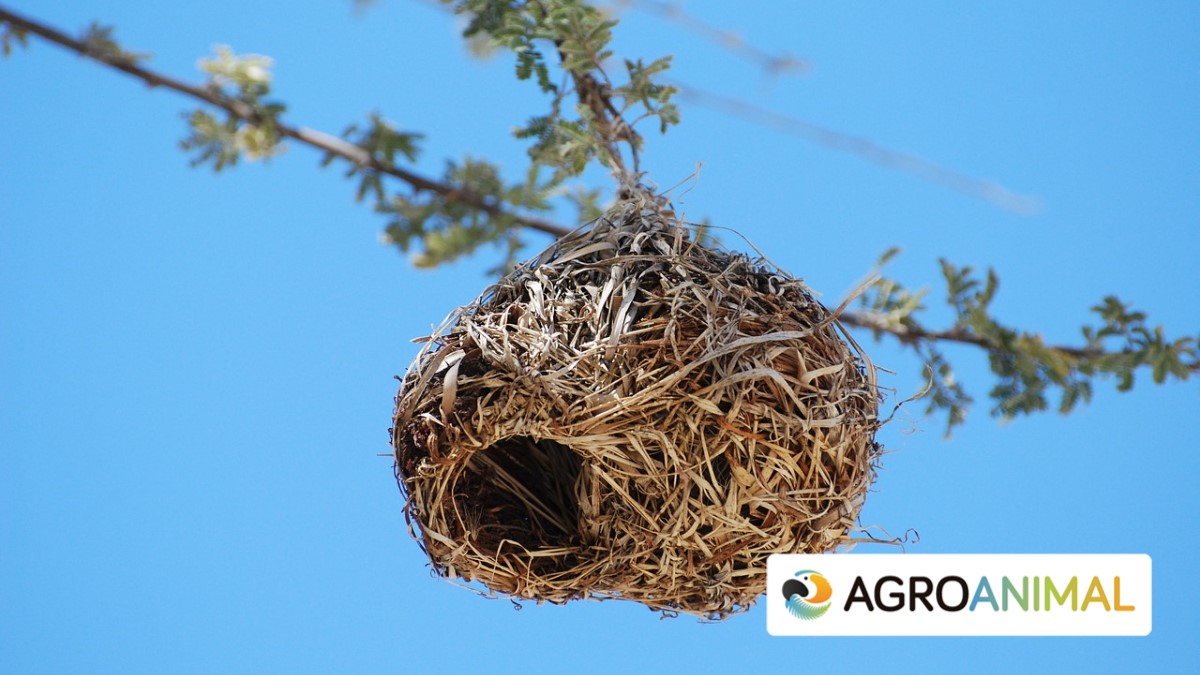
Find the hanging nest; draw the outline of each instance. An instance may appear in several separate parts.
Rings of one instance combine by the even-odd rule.
[[[406,517],[438,574],[476,581],[512,597],[560,603],[579,598],[624,598],[670,613],[685,612],[716,620],[746,609],[765,591],[766,558],[772,553],[822,553],[847,542],[874,476],[879,399],[873,369],[832,315],[801,282],[759,260],[705,246],[652,197],[631,198],[587,230],[564,238],[458,310],[431,336],[404,378],[396,402],[393,436],[398,480],[407,497]]]

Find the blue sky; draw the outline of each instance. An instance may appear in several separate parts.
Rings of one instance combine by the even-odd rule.
[[[941,440],[941,420],[902,415],[879,435],[890,451],[861,520],[896,534],[916,528],[915,553],[1030,552],[1150,553],[1155,563],[1155,630],[1146,638],[787,639],[767,636],[762,606],[716,626],[659,618],[639,605],[613,602],[515,608],[434,579],[405,528],[389,459],[388,430],[396,380],[417,351],[410,341],[483,288],[492,254],[423,272],[377,241],[383,220],[352,200],[352,186],[305,148],[221,175],[191,168],[177,147],[189,103],[36,41],[0,64],[0,670],[15,673],[398,672],[412,667],[525,673],[543,669],[776,672],[854,664],[900,671],[1189,671],[1197,668],[1194,564],[1199,462],[1192,425],[1200,404],[1196,382],[1140,386],[1128,396],[1102,385],[1092,404],[1065,418],[1049,414],[1000,425],[981,403],[950,442]],[[1200,316],[1195,253],[1200,242],[1200,7],[1193,3],[1133,4],[1062,2],[752,5],[692,2],[693,15],[740,32],[757,46],[809,59],[815,68],[805,76],[768,80],[753,66],[650,14],[627,14],[616,39],[620,55],[676,55],[676,79],[871,140],[1040,198],[1042,212],[1027,218],[894,171],[708,110],[684,105],[682,126],[647,143],[651,179],[673,186],[703,163],[698,183],[676,203],[691,217],[736,229],[835,305],[890,245],[905,249],[889,271],[912,287],[938,286],[937,258],[998,269],[1002,282],[995,313],[1004,320],[1070,343],[1100,297],[1116,292],[1176,335],[1196,334]],[[359,16],[348,3],[45,1],[4,5],[73,32],[96,20],[113,24],[126,47],[154,53],[153,68],[198,81],[195,62],[219,42],[276,58],[276,90],[295,124],[336,132],[374,111],[428,137],[419,169],[433,173],[447,157],[484,156],[518,171],[524,148],[507,133],[543,105],[531,85],[516,82],[505,59],[471,60],[449,15],[422,3],[388,0]],[[919,388],[920,370],[909,354],[862,337],[875,362],[894,372],[884,383],[908,393]],[[965,386],[981,400],[990,386],[982,355],[949,347]]]

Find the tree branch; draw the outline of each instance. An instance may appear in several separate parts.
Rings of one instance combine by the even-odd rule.
[[[1003,350],[998,345],[961,327],[956,327],[945,330],[931,330],[916,326],[895,326],[887,324],[875,314],[859,312],[844,312],[837,317],[841,323],[854,327],[889,334],[895,337],[903,344],[916,345],[922,342],[951,342],[978,347],[989,352]],[[1062,345],[1046,345],[1047,349],[1075,359],[1090,359],[1115,354],[1127,355],[1135,353],[1127,349],[1117,352]],[[1200,361],[1187,365],[1188,369],[1193,372],[1200,372]]]
[[[463,204],[492,216],[510,218],[514,224],[562,238],[570,229],[545,220],[511,213],[498,204],[464,188],[428,178],[381,160],[362,147],[321,131],[282,124],[272,119],[274,132],[364,168],[399,179],[419,191],[433,192],[450,202]],[[142,67],[131,54],[118,50],[101,49],[0,7],[0,21],[143,81],[149,86],[169,89],[219,109],[250,125],[259,126],[264,122],[252,106],[224,94],[216,85],[195,86]],[[783,127],[834,146],[846,148],[887,164],[898,164],[903,168],[1019,210],[1030,208],[1028,200],[996,186],[961,176],[910,157],[898,155],[861,139],[852,138],[719,97],[715,103],[775,126]],[[1003,347],[962,327],[934,331],[915,325],[894,325],[869,312],[843,312],[838,318],[846,325],[896,337],[903,345],[918,346],[924,343],[952,342],[978,347],[990,353],[1004,352]],[[624,140],[636,151],[636,137],[611,100],[610,86],[587,73],[571,73],[580,100],[592,108],[604,140],[618,162],[618,171],[625,172],[615,145]],[[1049,345],[1045,348],[1072,359],[1084,360],[1113,355],[1132,355],[1132,351],[1108,352],[1100,349]],[[683,87],[684,95],[713,104],[713,94]],[[1187,371],[1200,372],[1200,363],[1185,364]],[[566,59],[560,48],[559,57]]]
[[[315,130],[276,123],[275,132],[364,168],[368,168],[401,180],[416,189],[435,193],[450,201],[462,203],[493,216],[510,218],[518,225],[559,237],[571,232],[569,228],[544,220],[512,213],[472,192],[425,177],[394,165],[382,162],[360,147],[332,135]],[[225,111],[248,124],[257,126],[261,121],[252,109],[242,102],[224,95],[217,89],[188,84],[145,68],[126,56],[99,52],[83,42],[54,29],[0,7],[0,22],[6,22],[19,29],[141,80],[149,86],[169,89]]]
[[[593,116],[593,130],[609,154],[609,164],[619,181],[625,183],[635,178],[627,169],[618,145],[623,140],[631,149],[635,175],[638,170],[638,136],[613,103],[611,98],[612,86],[597,56],[593,54],[592,68],[600,76],[600,80],[590,71],[580,71],[569,67],[567,55],[564,51],[564,39],[553,40],[562,69],[570,76],[576,96],[581,104],[589,109]],[[533,0],[532,5],[536,6],[540,14],[539,19],[544,21],[550,12],[540,0]]]
[[[708,40],[737,56],[753,63],[769,76],[791,73],[802,74],[812,69],[810,63],[786,53],[772,54],[754,45],[736,32],[706,22],[692,15],[688,14],[682,2],[663,0],[615,0],[616,6],[641,10],[658,16]]]
[[[943,330],[933,330],[912,326],[896,326],[888,325],[876,315],[870,313],[844,312],[837,319],[842,323],[854,327],[891,334],[904,344],[913,345],[922,341],[935,342],[954,342],[979,347],[988,351],[996,350],[997,346],[987,340],[960,327]],[[1048,346],[1049,349],[1074,358],[1087,358],[1105,355],[1105,351],[1066,346]]]
[[[1035,198],[1013,192],[1001,184],[969,176],[944,167],[922,157],[889,149],[867,138],[852,135],[775,112],[738,99],[702,89],[677,81],[670,82],[685,100],[758,125],[770,128],[843,152],[855,155],[882,166],[916,176],[928,182],[940,185],[961,193],[987,201],[1007,211],[1021,215],[1032,215],[1041,210],[1040,202]]]

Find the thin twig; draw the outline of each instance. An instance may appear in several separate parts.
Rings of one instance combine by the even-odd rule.
[[[869,139],[848,134],[772,111],[735,98],[703,90],[677,81],[672,83],[678,90],[681,97],[691,102],[759,125],[768,127],[847,153],[853,154],[883,166],[908,173],[965,194],[986,200],[1008,211],[1024,215],[1033,215],[1041,209],[1037,199],[1016,193],[997,183],[976,178],[951,170],[918,156],[891,150]]]
[[[513,213],[471,191],[428,178],[380,160],[362,148],[332,135],[319,131],[275,122],[276,133],[357,165],[397,178],[417,189],[435,193],[449,201],[462,203],[496,217],[509,217],[518,225],[559,237],[571,232],[569,228],[544,220]],[[99,53],[83,42],[54,29],[0,7],[0,22],[7,22],[15,27],[141,80],[151,87],[161,87],[172,90],[225,111],[248,124],[257,126],[261,121],[251,107],[236,99],[227,96],[214,88],[191,85],[148,69],[121,55]]]
[[[770,77],[786,73],[802,74],[810,70],[812,66],[808,61],[794,57],[787,53],[772,54],[755,46],[737,33],[711,24],[687,13],[681,3],[662,0],[616,0],[617,7],[631,7],[649,12],[703,37],[740,57],[756,64]]]

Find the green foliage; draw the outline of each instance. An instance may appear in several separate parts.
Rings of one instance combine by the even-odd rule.
[[[355,197],[359,201],[370,200],[376,210],[389,218],[382,240],[410,254],[415,266],[427,268],[470,254],[486,243],[502,248],[502,262],[490,271],[498,274],[510,269],[524,243],[514,213],[549,210],[556,186],[540,180],[537,171],[532,171],[523,183],[505,185],[497,166],[484,160],[468,158],[463,163],[448,162],[438,182],[452,188],[447,194],[419,187],[390,193],[386,181],[390,171],[397,169],[399,162],[416,162],[420,152],[421,134],[400,131],[378,114],[373,113],[365,125],[349,125],[342,136],[365,153],[366,161],[351,164],[346,176],[359,179]],[[328,166],[339,157],[331,153],[321,163]],[[582,194],[580,204],[598,208]],[[478,208],[479,203],[487,205],[487,209]]]
[[[928,380],[926,390],[923,395],[929,400],[925,412],[928,416],[938,411],[945,411],[946,416],[945,436],[949,436],[955,427],[965,422],[969,408],[974,401],[958,381],[951,365],[945,358],[940,350],[931,343],[922,343],[914,347],[925,363]]]
[[[614,86],[604,66],[613,56],[609,47],[616,22],[586,3],[575,0],[547,0],[524,2],[493,0],[445,0],[456,12],[470,17],[463,36],[473,40],[487,39],[492,48],[513,51],[518,80],[535,79],[541,91],[551,96],[550,111],[532,117],[514,132],[518,138],[532,140],[528,153],[534,166],[552,168],[552,181],[561,182],[581,174],[593,162],[619,171],[625,165],[617,144],[625,143],[631,153],[634,173],[638,170],[636,152],[642,141],[633,128],[644,119],[657,118],[662,132],[680,120],[678,110],[671,100],[676,89],[654,81],[670,68],[669,56],[650,62],[624,60],[628,81]],[[557,64],[550,63],[544,54],[557,52]],[[565,104],[568,97],[575,98],[574,106]],[[556,72],[564,85],[555,84]]]
[[[271,58],[255,54],[237,55],[228,46],[217,45],[215,57],[200,59],[197,66],[209,76],[206,87],[227,105],[224,119],[220,120],[205,110],[197,109],[188,115],[190,135],[181,142],[182,149],[193,152],[192,166],[210,164],[216,172],[235,165],[243,158],[252,161],[268,159],[284,151],[278,131],[279,118],[287,107],[279,103],[266,100],[271,91]]]
[[[191,135],[181,142],[181,147],[186,150],[194,151],[195,155],[190,162],[193,167],[205,164],[212,164],[214,170],[218,172],[229,166],[236,165],[243,151],[242,146],[238,139],[239,131],[245,126],[236,117],[228,116],[223,122],[201,109],[195,109],[188,118]]]
[[[424,191],[393,194],[389,200],[378,202],[375,209],[390,216],[383,240],[407,252],[417,243],[421,247],[411,258],[416,267],[429,268],[451,261],[473,252],[486,243],[500,245],[504,253],[503,261],[489,272],[499,274],[511,268],[524,243],[511,215],[515,210],[542,211],[549,209],[550,191],[532,173],[524,183],[506,185],[501,178],[499,169],[489,162],[468,158],[461,163],[448,161],[440,181],[457,187],[461,194],[469,194],[494,208],[486,212],[452,195],[446,196]]]
[[[628,83],[615,89],[614,94],[624,100],[624,109],[630,109],[635,103],[641,105],[645,112],[631,124],[636,125],[640,119],[655,118],[659,120],[661,133],[665,133],[669,127],[680,122],[678,107],[670,101],[677,91],[675,86],[656,84],[652,78],[665,72],[670,68],[671,56],[666,56],[645,65],[641,59],[635,61],[625,60],[625,64],[629,77]]]
[[[1081,402],[1090,401],[1096,378],[1115,377],[1120,392],[1132,388],[1136,369],[1147,366],[1155,383],[1163,383],[1172,376],[1182,381],[1200,370],[1200,358],[1195,338],[1166,339],[1162,327],[1148,328],[1145,313],[1135,311],[1112,295],[1091,309],[1100,316],[1101,324],[1082,328],[1085,345],[1078,347],[1048,345],[1040,334],[1016,330],[1000,323],[989,311],[999,286],[999,278],[991,268],[981,280],[969,266],[959,267],[943,259],[940,266],[946,287],[947,304],[954,310],[954,325],[944,330],[928,330],[913,315],[921,309],[925,291],[912,293],[893,280],[880,277],[859,300],[867,319],[861,322],[874,331],[876,339],[889,332],[914,349],[925,362],[930,375],[928,412],[946,411],[947,433],[964,420],[971,398],[958,383],[948,362],[934,345],[940,342],[958,342],[982,347],[987,353],[989,366],[997,381],[988,394],[993,403],[992,414],[1007,419],[1048,409],[1051,397],[1057,391],[1056,409],[1065,415]],[[896,253],[888,251],[881,264]]]
[[[859,299],[859,304],[875,318],[879,327],[875,331],[875,338],[880,338],[882,328],[893,330],[911,329],[918,326],[912,316],[916,311],[925,309],[923,301],[928,293],[928,289],[921,289],[915,292],[911,292],[893,280],[880,276]],[[887,250],[876,263],[876,271],[880,270],[901,251],[897,246]]]
[[[916,318],[916,314],[927,309],[924,302],[929,292],[927,288],[911,291],[892,279],[880,275],[859,299],[859,304],[871,319],[869,326],[876,340],[880,340],[885,333],[896,335],[917,353],[924,363],[927,380],[925,388],[919,396],[927,400],[926,415],[945,410],[947,422],[945,432],[948,436],[954,427],[964,422],[973,400],[958,380],[952,366],[934,342],[917,338],[924,330]],[[897,246],[887,250],[876,263],[877,272],[901,252]]]
[[[1151,370],[1151,378],[1158,385],[1173,377],[1184,380],[1200,369],[1200,353],[1197,339],[1189,337],[1171,341],[1165,338],[1162,325],[1149,329],[1144,312],[1133,311],[1115,296],[1108,296],[1091,309],[1101,318],[1101,325],[1083,327],[1082,333],[1087,343],[1087,349],[1096,355],[1080,367],[1087,375],[1096,372],[1110,374],[1118,378],[1118,390],[1127,391],[1133,387],[1135,369],[1147,365]]]
[[[637,150],[642,140],[632,128],[643,120],[654,118],[662,132],[680,119],[672,98],[676,90],[657,81],[670,67],[670,57],[652,61],[624,60],[628,81],[614,86],[604,68],[613,55],[608,47],[617,22],[581,0],[547,0],[519,2],[508,0],[443,0],[468,19],[464,37],[514,54],[517,79],[534,81],[548,97],[549,109],[515,130],[516,137],[531,141],[524,181],[514,182],[502,179],[497,165],[480,158],[447,164],[438,188],[410,181],[410,188],[393,191],[387,179],[406,175],[400,164],[416,162],[422,135],[399,131],[376,114],[364,125],[350,125],[342,136],[366,155],[352,163],[346,174],[357,182],[355,196],[389,217],[384,239],[410,253],[417,266],[433,266],[472,253],[485,243],[499,246],[504,253],[498,271],[510,268],[523,245],[517,213],[546,212],[558,198],[575,208],[584,223],[600,214],[601,192],[567,184],[595,163],[626,173],[620,144],[624,144],[637,172]],[[221,45],[214,57],[200,60],[199,66],[209,77],[207,86],[224,104],[224,116],[200,109],[188,114],[190,134],[181,145],[193,153],[193,165],[206,164],[219,171],[244,159],[266,159],[281,151],[279,128],[283,105],[269,101],[272,60],[260,55],[239,55]],[[330,152],[322,161],[327,166],[338,157]]]
[[[151,54],[146,53],[125,51],[113,38],[114,30],[113,26],[106,26],[93,22],[80,38],[84,44],[88,54],[99,59],[115,63],[133,64],[150,59]]]
[[[345,176],[360,178],[355,201],[362,201],[370,194],[377,204],[386,200],[384,183],[385,175],[380,168],[397,166],[400,157],[409,162],[415,162],[420,152],[419,141],[425,138],[423,134],[399,131],[377,113],[372,113],[365,128],[353,123],[342,132],[344,138],[367,153],[370,163],[351,165]],[[322,166],[327,166],[338,157],[330,152],[322,161]]]
[[[12,53],[14,44],[18,45],[22,48],[27,48],[27,31],[8,22],[0,22],[0,51],[6,57]]]
[[[273,61],[270,57],[255,54],[237,55],[228,45],[217,45],[213,48],[216,53],[215,57],[200,59],[197,64],[200,70],[208,74],[210,84],[221,90],[227,95],[251,105],[257,105],[270,91]]]
[[[612,168],[625,166],[617,144],[626,144],[635,164],[640,138],[631,128],[643,119],[656,118],[663,132],[680,118],[671,98],[676,90],[655,81],[669,68],[670,59],[624,61],[628,82],[614,87],[603,66],[613,56],[608,48],[616,22],[580,0],[517,2],[494,0],[459,0],[451,3],[455,12],[468,16],[464,36],[514,53],[517,79],[534,81],[549,98],[549,111],[535,116],[515,131],[517,137],[531,141],[524,181],[514,182],[502,179],[497,165],[480,158],[449,164],[438,181],[443,188],[411,182],[408,189],[391,191],[387,178],[406,175],[400,164],[416,162],[422,135],[399,131],[376,114],[364,125],[350,125],[342,136],[365,153],[364,159],[353,162],[346,174],[357,182],[356,200],[370,200],[377,211],[389,216],[384,239],[410,253],[417,266],[433,266],[472,253],[485,243],[500,246],[504,255],[496,271],[510,268],[524,243],[517,214],[548,211],[557,198],[574,207],[584,223],[600,214],[601,192],[566,184],[594,162]],[[218,47],[214,57],[200,60],[200,68],[209,75],[208,87],[227,104],[225,116],[198,109],[188,115],[190,131],[182,146],[193,153],[193,164],[207,164],[219,171],[244,159],[265,159],[280,151],[279,118],[285,107],[269,101],[271,59],[256,55],[237,55],[227,47]],[[322,161],[327,166],[338,157],[330,152]],[[624,116],[638,114],[630,125]]]

